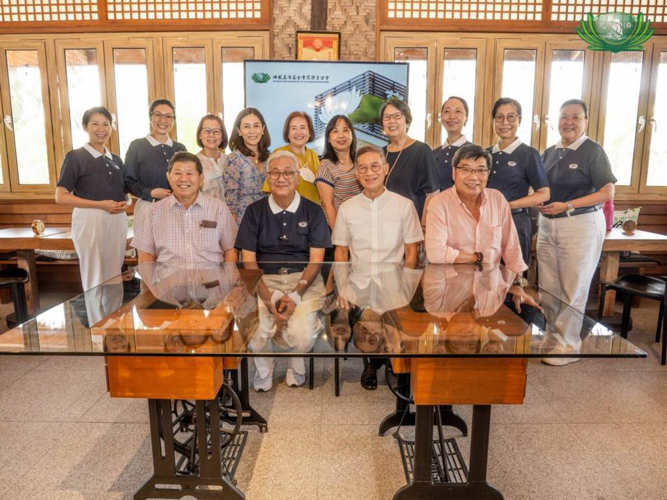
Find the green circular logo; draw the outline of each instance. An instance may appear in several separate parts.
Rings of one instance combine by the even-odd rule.
[[[614,45],[619,45],[624,43],[632,34],[636,25],[636,19],[631,15],[620,12],[612,12],[598,15],[594,23],[596,32],[607,44]]]

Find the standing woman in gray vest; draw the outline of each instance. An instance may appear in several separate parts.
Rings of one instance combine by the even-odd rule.
[[[87,291],[120,274],[124,258],[127,241],[127,217],[125,211],[129,206],[124,186],[123,163],[119,157],[110,153],[106,146],[111,130],[112,116],[104,106],[88,109],[83,115],[82,124],[89,137],[89,141],[80,148],[71,151],[66,155],[57,185],[55,197],[56,203],[74,208],[72,214],[72,237],[79,261],[83,290]]]
[[[588,123],[588,106],[578,98],[564,102],[560,109],[559,126],[560,140],[544,152],[543,159],[550,187],[550,198],[548,202],[537,206],[540,211],[537,255],[540,287],[570,306],[562,309],[554,318],[546,317],[553,330],[560,335],[555,351],[562,354],[577,351],[581,343],[580,332],[591,282],[600,258],[606,231],[605,219],[600,207],[604,202],[614,197],[616,180],[605,150],[585,134]],[[543,363],[560,366],[580,360],[578,358],[543,358]]]
[[[151,104],[149,111],[151,132],[146,137],[134,140],[130,145],[126,154],[125,162],[126,190],[139,199],[135,207],[133,228],[138,231],[147,211],[151,206],[153,202],[158,201],[170,195],[171,191],[166,176],[170,159],[177,152],[187,150],[183,144],[173,141],[169,136],[174,124],[175,116],[175,107],[168,99],[158,99]]]

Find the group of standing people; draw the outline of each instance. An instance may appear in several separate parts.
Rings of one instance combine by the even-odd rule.
[[[449,97],[442,106],[440,117],[448,138],[435,150],[408,135],[412,117],[408,104],[393,98],[381,105],[378,119],[389,141],[383,149],[369,144],[358,149],[353,123],[344,115],[333,116],[326,127],[322,159],[306,145],[316,137],[310,115],[296,111],[287,116],[283,131],[284,146],[270,153],[271,139],[261,112],[247,107],[236,118],[229,138],[223,121],[213,114],[203,117],[197,129],[197,143],[202,149],[195,156],[169,137],[175,118],[174,104],[161,98],[150,105],[151,133],[131,143],[124,162],[105,147],[111,133],[111,115],[104,107],[92,108],[84,113],[83,124],[90,142],[66,155],[56,193],[56,202],[74,207],[72,229],[85,291],[120,273],[126,245],[127,209],[135,195],[134,225],[139,261],[236,261],[240,250],[244,263],[268,261],[279,263],[268,270],[259,298],[267,312],[264,341],[282,323],[292,323],[292,342],[305,352],[314,332],[324,327],[314,305],[313,287],[325,287],[312,267],[288,263],[330,260],[360,262],[403,262],[406,269],[416,268],[422,248],[431,263],[501,263],[519,275],[528,268],[533,234],[528,208],[540,211],[537,250],[540,286],[582,313],[606,230],[600,204],[613,197],[615,179],[603,148],[585,135],[589,114],[585,102],[574,99],[562,104],[559,121],[560,141],[542,154],[516,137],[523,116],[520,103],[505,97],[493,104],[492,115],[498,142],[486,150],[469,142],[461,132],[468,119],[468,104],[460,97]],[[262,357],[254,387],[265,390],[271,387],[272,361]],[[305,375],[304,362],[292,357],[287,384],[302,385]],[[367,362],[361,384],[374,389],[376,366]],[[537,306],[521,289],[521,279],[513,292],[518,301]],[[563,341],[563,352],[576,347],[576,339]],[[554,363],[566,364],[571,358],[551,358]]]

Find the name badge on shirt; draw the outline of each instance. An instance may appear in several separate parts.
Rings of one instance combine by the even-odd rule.
[[[569,167],[570,169],[574,169],[578,168],[578,164],[574,163],[570,164]]]
[[[307,222],[305,221],[301,221],[303,222],[299,222],[298,225],[299,227],[303,228],[307,227]]]
[[[203,228],[216,228],[217,226],[217,222],[215,221],[202,220],[200,224],[200,227]]]
[[[513,167],[517,165],[517,163],[513,161],[509,161],[507,164],[508,166]]]
[[[214,288],[219,286],[220,284],[218,280],[215,281],[202,283],[205,289],[209,289]]]

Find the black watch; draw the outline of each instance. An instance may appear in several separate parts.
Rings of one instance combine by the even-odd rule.
[[[476,256],[476,260],[475,264],[481,267],[484,257],[482,252],[474,252],[475,256]]]

